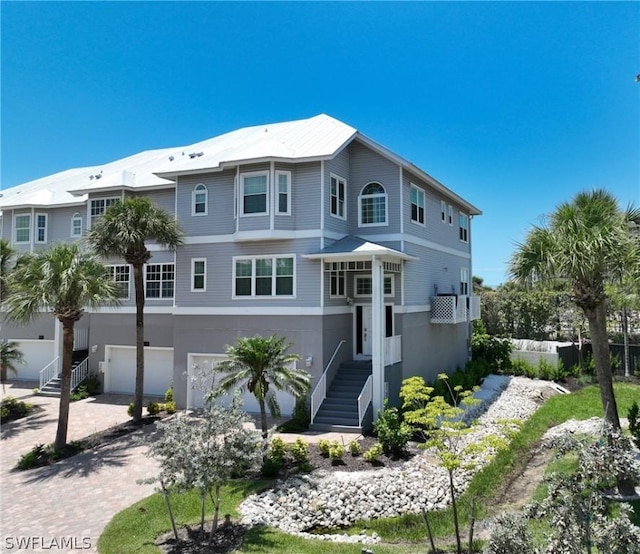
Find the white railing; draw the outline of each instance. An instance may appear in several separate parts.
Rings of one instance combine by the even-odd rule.
[[[88,349],[88,329],[84,329],[74,329],[74,343],[73,350],[83,350]]]
[[[479,296],[469,296],[469,301],[468,320],[470,321],[477,320],[481,318],[481,301]]]
[[[71,376],[71,386],[70,390],[72,391],[85,379],[88,374],[88,356],[79,364],[73,370]]]
[[[440,296],[431,297],[431,323],[452,324],[461,323],[467,321],[467,295],[442,295]]]
[[[402,361],[402,335],[396,335],[398,336],[385,337],[384,356],[384,365],[386,366],[394,364]]]
[[[56,357],[53,361],[46,365],[39,373],[39,388],[42,389],[44,385],[59,375],[59,357]]]
[[[358,397],[358,410],[359,426],[361,426],[364,417],[367,409],[372,400],[372,395],[373,389],[372,385],[373,381],[373,377],[369,376],[363,387],[362,391]]]
[[[326,379],[327,372],[336,356],[340,348],[347,340],[341,340],[338,344],[333,354],[325,368],[323,373],[315,387],[311,395],[311,424],[313,422],[318,410],[326,397],[327,382]]]

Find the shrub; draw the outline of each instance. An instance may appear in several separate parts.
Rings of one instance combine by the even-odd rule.
[[[382,455],[383,451],[381,443],[376,443],[365,452],[364,451],[363,457],[366,461],[372,463],[378,460],[378,458]]]
[[[127,409],[127,414],[131,417],[133,417],[134,412],[135,408],[135,403],[133,402],[131,403],[130,403]]]
[[[628,412],[629,430],[632,436],[632,440],[639,449],[640,447],[640,422],[639,413],[640,409],[637,401],[634,401]]]
[[[169,414],[173,414],[175,413],[177,408],[176,405],[175,401],[171,400],[172,401],[168,401],[161,405],[163,410],[167,412]]]
[[[327,439],[321,439],[318,443],[318,447],[320,451],[320,452],[324,457],[328,457],[329,455],[329,450],[331,446],[331,442]]]
[[[269,457],[267,457],[263,462],[261,469],[261,473],[263,477],[270,478],[277,477],[282,467],[282,462]]]
[[[166,403],[170,403],[174,402],[173,388],[171,385],[166,391],[164,397]]]
[[[20,401],[13,397],[5,397],[0,404],[0,423],[5,423],[26,416],[33,407],[33,405]]]
[[[353,440],[348,443],[348,448],[352,456],[356,457],[362,453],[362,448],[360,443],[356,440]]]
[[[507,371],[511,365],[511,361],[510,357],[512,349],[510,341],[492,336],[487,333],[485,329],[480,326],[474,329],[471,342],[472,350],[472,358],[475,360],[482,358],[488,365],[490,371],[500,372]]]
[[[16,467],[20,470],[24,470],[42,466],[46,464],[48,457],[44,444],[37,444],[28,452],[22,455],[18,461]]]
[[[276,437],[271,440],[269,446],[268,453],[268,457],[274,460],[279,460],[281,466],[284,461],[286,454],[287,447],[285,442],[280,437]]]
[[[385,410],[379,413],[378,418],[374,425],[374,430],[385,454],[389,456],[394,456],[398,457],[406,454],[406,445],[413,435],[413,431],[412,427],[402,420],[398,409],[394,407],[388,407],[385,400]]]
[[[329,457],[332,462],[336,462],[342,459],[345,453],[345,448],[335,440],[331,445],[329,449]]]
[[[89,373],[82,383],[84,386],[89,396],[95,396],[101,392],[101,384],[100,379],[97,375],[93,373]]]
[[[161,407],[162,405],[156,402],[151,402],[147,407],[147,411],[149,415],[156,415],[161,411]]]
[[[309,461],[309,444],[299,437],[294,443],[289,446],[289,450],[295,462],[302,464]]]
[[[90,396],[85,386],[81,385],[76,388],[76,390],[70,393],[70,401],[73,402],[85,399],[89,397]]]

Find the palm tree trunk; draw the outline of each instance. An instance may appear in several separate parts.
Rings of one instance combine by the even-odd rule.
[[[266,411],[265,403],[263,397],[258,399],[259,404],[261,421],[262,437],[265,442],[268,437],[268,421]]]
[[[625,305],[622,311],[622,326],[623,334],[624,356],[624,367],[625,377],[631,377],[630,360],[629,337],[628,310]]]
[[[55,450],[60,450],[66,445],[70,402],[70,392],[72,365],[74,334],[74,321],[66,318],[60,318],[63,328],[63,343],[61,369],[61,390],[57,431],[54,446]]]
[[[142,416],[143,392],[144,388],[144,292],[144,287],[142,269],[142,264],[133,266],[134,276],[134,284],[136,300],[136,369],[135,392],[135,403],[133,415],[133,420],[137,422],[141,420]]]

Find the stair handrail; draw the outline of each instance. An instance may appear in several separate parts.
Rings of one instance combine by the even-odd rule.
[[[372,400],[372,382],[373,378],[371,374],[365,383],[357,400],[358,404],[358,410],[359,426],[361,427],[365,415],[368,407]]]
[[[72,393],[79,384],[84,380],[88,374],[88,357],[81,362],[72,370],[71,379],[71,386],[70,390]]]
[[[56,357],[39,372],[39,388],[42,389],[44,385],[53,379],[58,376],[59,372],[59,357]]]
[[[323,372],[311,395],[311,423],[313,423],[318,410],[326,397],[326,380],[327,373],[337,354],[342,345],[346,342],[345,338],[338,343],[330,359]]]

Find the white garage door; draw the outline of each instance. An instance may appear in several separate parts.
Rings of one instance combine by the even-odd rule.
[[[188,376],[188,390],[187,407],[193,409],[204,407],[203,395],[211,389],[213,385],[212,370],[218,363],[226,359],[226,354],[199,354],[190,353],[187,358]],[[293,395],[280,391],[275,391],[279,403],[282,415],[291,416],[295,403]],[[244,411],[254,414],[259,413],[259,407],[254,395],[249,392],[245,392],[242,397]],[[232,392],[217,399],[217,404],[223,406],[229,406],[233,398],[233,392]],[[214,379],[219,380],[222,374],[217,375],[213,372]]]
[[[18,373],[8,372],[7,377],[10,379],[31,380],[38,381],[40,371],[46,366],[54,360],[54,340],[15,340],[18,344],[18,350],[22,352],[25,364],[15,364]]]
[[[136,354],[136,348],[129,346],[121,346],[105,345],[105,392],[113,392],[131,394],[135,394]],[[145,358],[144,395],[163,396],[168,388],[173,384],[173,348],[151,347],[145,347]]]

